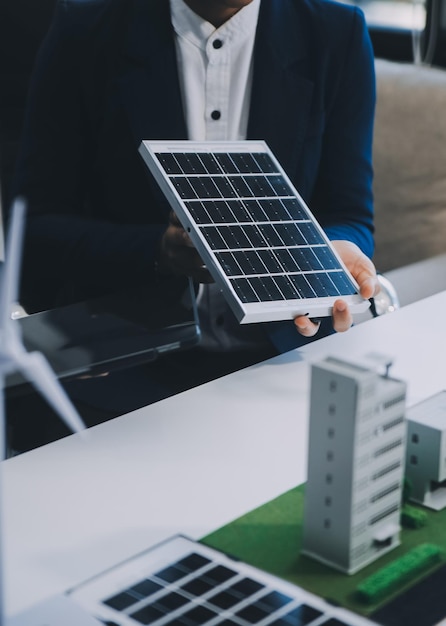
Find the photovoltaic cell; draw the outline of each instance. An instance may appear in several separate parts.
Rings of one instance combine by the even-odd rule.
[[[354,310],[364,310],[369,304],[359,296],[357,287],[315,219],[264,142],[142,142],[140,151],[216,281],[220,285],[240,322],[273,320],[291,318],[298,314],[329,315],[334,300],[341,297],[347,300]]]
[[[92,579],[74,591],[72,597],[104,623],[137,626],[149,624],[156,626],[248,626],[253,623],[266,626],[373,626],[372,622],[341,608],[333,605],[295,585],[282,581],[240,561],[236,561],[202,544],[181,536],[176,536]]]

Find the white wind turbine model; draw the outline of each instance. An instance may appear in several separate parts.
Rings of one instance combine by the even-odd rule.
[[[5,260],[0,265],[0,461],[4,460],[6,456],[6,428],[4,394],[4,380],[7,374],[17,371],[40,392],[73,432],[77,432],[84,429],[85,425],[54,373],[45,357],[39,352],[28,352],[22,342],[19,325],[11,317],[12,304],[17,303],[23,233],[25,216],[25,202],[18,198],[13,204],[10,228],[6,242]],[[4,626],[5,622],[3,590],[3,561],[0,560],[0,626]],[[2,541],[1,522],[1,504],[0,507],[0,542]],[[0,544],[0,558],[1,560],[1,542]],[[1,483],[0,485],[0,500],[1,498]]]

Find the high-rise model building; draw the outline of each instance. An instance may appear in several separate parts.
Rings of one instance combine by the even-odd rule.
[[[305,498],[303,553],[346,573],[352,574],[399,544],[400,514],[405,455],[405,383],[381,374],[376,370],[333,358],[328,358],[312,367],[308,470]]]

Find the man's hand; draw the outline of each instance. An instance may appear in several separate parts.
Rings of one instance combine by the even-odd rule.
[[[352,242],[341,240],[331,241],[337,252],[359,286],[362,297],[368,299],[374,296],[378,290],[378,284],[375,267],[370,259]],[[333,308],[333,327],[338,332],[343,332],[349,329],[352,324],[352,315],[345,301],[340,299],[335,301]],[[300,316],[295,318],[294,322],[298,331],[305,337],[311,337],[315,335],[319,328],[319,324],[312,322],[307,316]]]
[[[172,211],[169,217],[169,224],[161,240],[159,260],[159,271],[162,273],[191,276],[195,282],[202,283],[211,283],[213,280],[192,242],[189,236],[180,223],[176,214]]]

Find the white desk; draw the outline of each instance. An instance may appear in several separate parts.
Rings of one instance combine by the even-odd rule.
[[[446,291],[392,314],[357,326],[346,333],[321,340],[303,349],[291,352],[90,429],[86,441],[77,434],[3,463],[4,493],[6,596],[6,611],[13,613],[71,586],[178,531],[198,538],[305,480],[309,374],[309,363],[329,355],[337,355],[344,358],[359,357],[370,351],[380,351],[396,356],[392,374],[409,382],[409,405],[446,387]]]

